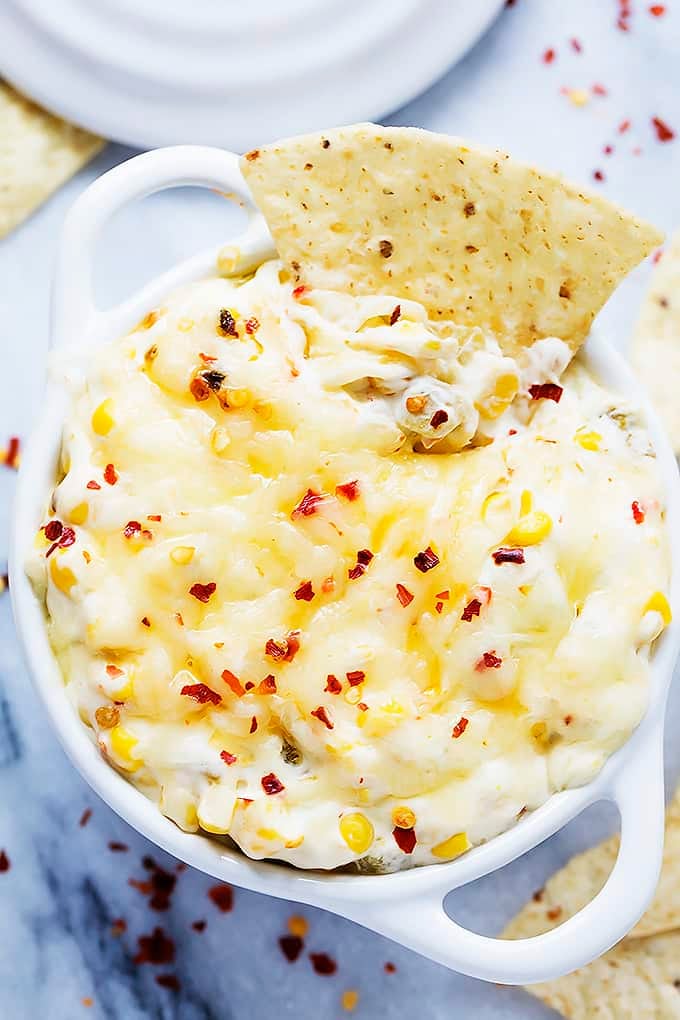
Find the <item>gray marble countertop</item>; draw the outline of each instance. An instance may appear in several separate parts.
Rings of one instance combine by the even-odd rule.
[[[147,843],[97,799],[66,760],[34,695],[14,637],[7,595],[0,598],[0,844],[11,865],[0,873],[0,1015],[7,1020],[141,1020],[145,1018],[193,1020],[346,1017],[340,998],[348,988],[359,992],[355,1017],[401,1020],[406,1017],[540,1018],[551,1014],[520,990],[486,985],[461,977],[333,915],[235,889],[233,911],[221,912],[207,894],[214,882],[190,869],[176,873],[176,863]],[[680,5],[671,0],[663,17],[653,17],[647,3],[634,3],[629,33],[617,29],[618,0],[514,0],[468,57],[427,93],[388,119],[463,135],[504,148],[592,185],[670,230],[680,225],[679,141],[659,142],[650,118],[659,116],[680,132],[677,96],[680,85]],[[48,288],[57,235],[68,205],[90,180],[131,153],[112,144],[27,223],[0,244],[0,290],[3,367],[0,373],[0,442],[11,433],[26,437],[40,402],[47,333]],[[106,231],[97,269],[97,286],[103,302],[113,302],[159,270],[233,231],[237,214],[217,197],[187,190],[159,195],[119,214]],[[457,893],[450,907],[461,922],[493,934],[559,864],[615,826],[613,813],[596,808],[510,867]],[[619,344],[625,345],[649,271],[648,264],[632,275],[601,316]],[[177,878],[168,910],[153,910],[147,886],[133,887],[129,879],[149,882],[148,855]],[[135,964],[140,942],[158,926],[175,943],[175,959],[163,965]],[[305,952],[291,965],[277,945],[291,915],[301,913],[309,923]],[[680,720],[678,685],[669,710],[668,779],[674,783],[680,763],[675,735]],[[0,559],[3,555],[14,473],[0,467]],[[328,952],[338,964],[330,977],[315,974],[308,952]],[[583,89],[589,101],[578,106],[562,89]],[[178,979],[179,990],[157,982],[166,974]],[[543,60],[547,49],[556,51],[553,61]],[[607,95],[591,93],[597,83]],[[191,926],[205,920],[202,932]]]

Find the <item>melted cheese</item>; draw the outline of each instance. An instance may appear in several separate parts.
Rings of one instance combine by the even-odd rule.
[[[662,499],[654,459],[636,416],[575,363],[564,376],[561,400],[530,399],[529,386],[559,378],[567,359],[561,341],[543,341],[520,364],[503,357],[491,337],[447,323],[432,324],[414,302],[293,291],[273,261],[248,280],[193,283],[148,316],[130,335],[69,367],[72,400],[64,430],[61,476],[53,492],[54,518],[73,530],[75,542],[50,543],[41,530],[29,571],[46,598],[50,635],[73,703],[111,761],[182,827],[231,837],[249,856],[279,858],[302,867],[332,868],[354,862],[366,870],[388,870],[445,859],[497,834],[559,789],[588,781],[637,725],[647,705],[649,646],[661,628],[669,572]],[[493,554],[510,547],[516,563]]]

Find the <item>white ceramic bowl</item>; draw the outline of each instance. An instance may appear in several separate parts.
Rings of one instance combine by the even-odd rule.
[[[24,565],[54,480],[67,395],[57,383],[50,382],[42,414],[26,450],[18,479],[10,562],[11,588],[17,627],[33,679],[63,746],[85,779],[114,810],[151,841],[198,869],[236,885],[332,910],[460,972],[497,983],[528,983],[550,979],[588,963],[623,937],[643,913],[655,890],[662,852],[664,816],[662,746],[666,696],[680,641],[680,622],[672,623],[658,640],[653,653],[649,709],[636,731],[589,785],[557,794],[506,832],[454,861],[392,874],[369,876],[300,871],[277,863],[256,862],[210,838],[182,832],[147,799],[103,760],[96,745],[67,700],[60,671],[47,639],[44,610],[25,576]],[[103,175],[77,200],[64,226],[54,286],[52,316],[52,345],[104,343],[127,333],[145,312],[181,283],[215,274],[216,250],[207,251],[154,280],[124,304],[102,313],[92,300],[91,274],[93,247],[103,223],[124,203],[165,188],[187,184],[216,188],[239,197],[251,215],[246,232],[233,242],[237,271],[272,254],[272,242],[239,171],[237,156],[217,149],[178,146],[141,155]],[[622,831],[620,854],[605,887],[582,911],[553,931],[527,940],[505,941],[474,934],[451,920],[442,907],[447,892],[507,864],[551,835],[591,804],[602,799],[615,802],[621,815]],[[680,620],[680,487],[675,459],[663,431],[619,354],[594,332],[583,354],[601,379],[645,408],[666,491],[673,566],[671,602],[676,622]]]

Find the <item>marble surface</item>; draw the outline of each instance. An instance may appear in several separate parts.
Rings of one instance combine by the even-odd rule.
[[[208,1020],[341,1017],[341,992],[356,988],[360,998],[353,1016],[399,1020],[412,1015],[438,1020],[457,1014],[482,1019],[548,1017],[550,1013],[520,990],[485,985],[456,975],[350,923],[317,910],[301,910],[310,924],[305,953],[291,965],[277,947],[294,905],[235,889],[233,911],[221,913],[207,895],[212,881],[190,870],[179,874],[169,909],[156,913],[130,879],[149,879],[141,860],[149,854],[171,871],[176,866],[109,811],[75,773],[50,731],[34,695],[13,634],[9,598],[0,598],[0,845],[9,857],[10,870],[0,872],[0,1016],[9,1020],[143,1020]],[[652,18],[645,3],[636,3],[628,34],[616,29],[617,0],[515,0],[465,60],[423,96],[386,120],[468,135],[561,170],[627,204],[669,230],[680,225],[679,141],[661,144],[652,130],[651,116],[660,116],[680,131],[675,98],[679,87],[680,5],[672,0],[664,17]],[[0,375],[0,436],[27,435],[40,402],[46,342],[49,280],[59,226],[71,201],[92,178],[130,154],[113,145],[0,247],[0,295],[3,366]],[[189,191],[158,196],[120,214],[107,231],[96,273],[102,302],[116,301],[144,278],[233,231],[237,215],[217,197]],[[616,823],[612,813],[596,808],[512,866],[455,894],[450,907],[459,919],[480,931],[495,933],[547,875],[577,849],[595,841]],[[625,344],[649,270],[647,265],[633,275],[602,317],[621,344]],[[176,960],[163,966],[134,963],[139,939],[158,926],[175,941]],[[679,766],[680,687],[671,698],[667,745],[668,779],[674,783]],[[0,559],[3,555],[13,474],[0,468]],[[306,952],[329,952],[338,963],[336,974],[322,977],[315,973]],[[559,90],[564,87],[588,90],[598,82],[608,91],[579,107]],[[176,975],[180,991],[157,984],[161,975]],[[552,46],[556,59],[546,64],[541,55]],[[116,935],[118,918],[126,921],[127,931]],[[632,123],[626,134],[616,130],[624,119]],[[208,922],[201,933],[191,927],[196,920]],[[78,823],[88,809],[93,813],[84,827]],[[596,168],[606,179],[593,183]],[[112,840],[127,849],[110,850]]]

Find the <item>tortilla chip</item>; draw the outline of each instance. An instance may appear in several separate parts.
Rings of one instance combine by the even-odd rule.
[[[625,940],[607,954],[585,967],[557,980],[532,986],[529,990],[548,1005],[570,1020],[669,1020],[680,1017],[680,932],[672,932],[645,939]]]
[[[104,141],[48,113],[17,93],[5,83],[0,82],[0,238],[7,234],[34,211],[43,201],[95,155],[105,145]]]
[[[573,857],[564,868],[554,874],[545,885],[507,926],[501,937],[515,939],[541,934],[556,927],[575,914],[594,898],[604,885],[614,864],[618,852],[619,840],[616,836],[599,845]],[[655,896],[648,910],[626,938],[655,935],[680,927],[680,787],[667,809],[664,851],[661,875]]]
[[[680,454],[680,401],[678,397],[678,381],[680,377],[680,231],[673,239],[669,249],[664,252],[652,278],[651,285],[642,306],[640,317],[635,330],[631,352],[631,360],[636,373],[648,392],[666,428],[675,452]]]
[[[256,202],[266,218],[281,258],[291,269],[298,284],[359,294],[384,293],[421,302],[432,316],[492,330],[508,355],[544,336],[559,336],[575,351],[585,339],[595,315],[624,276],[661,241],[660,232],[598,196],[585,193],[556,176],[513,161],[506,154],[419,129],[362,124],[285,140],[247,153],[240,164]]]

